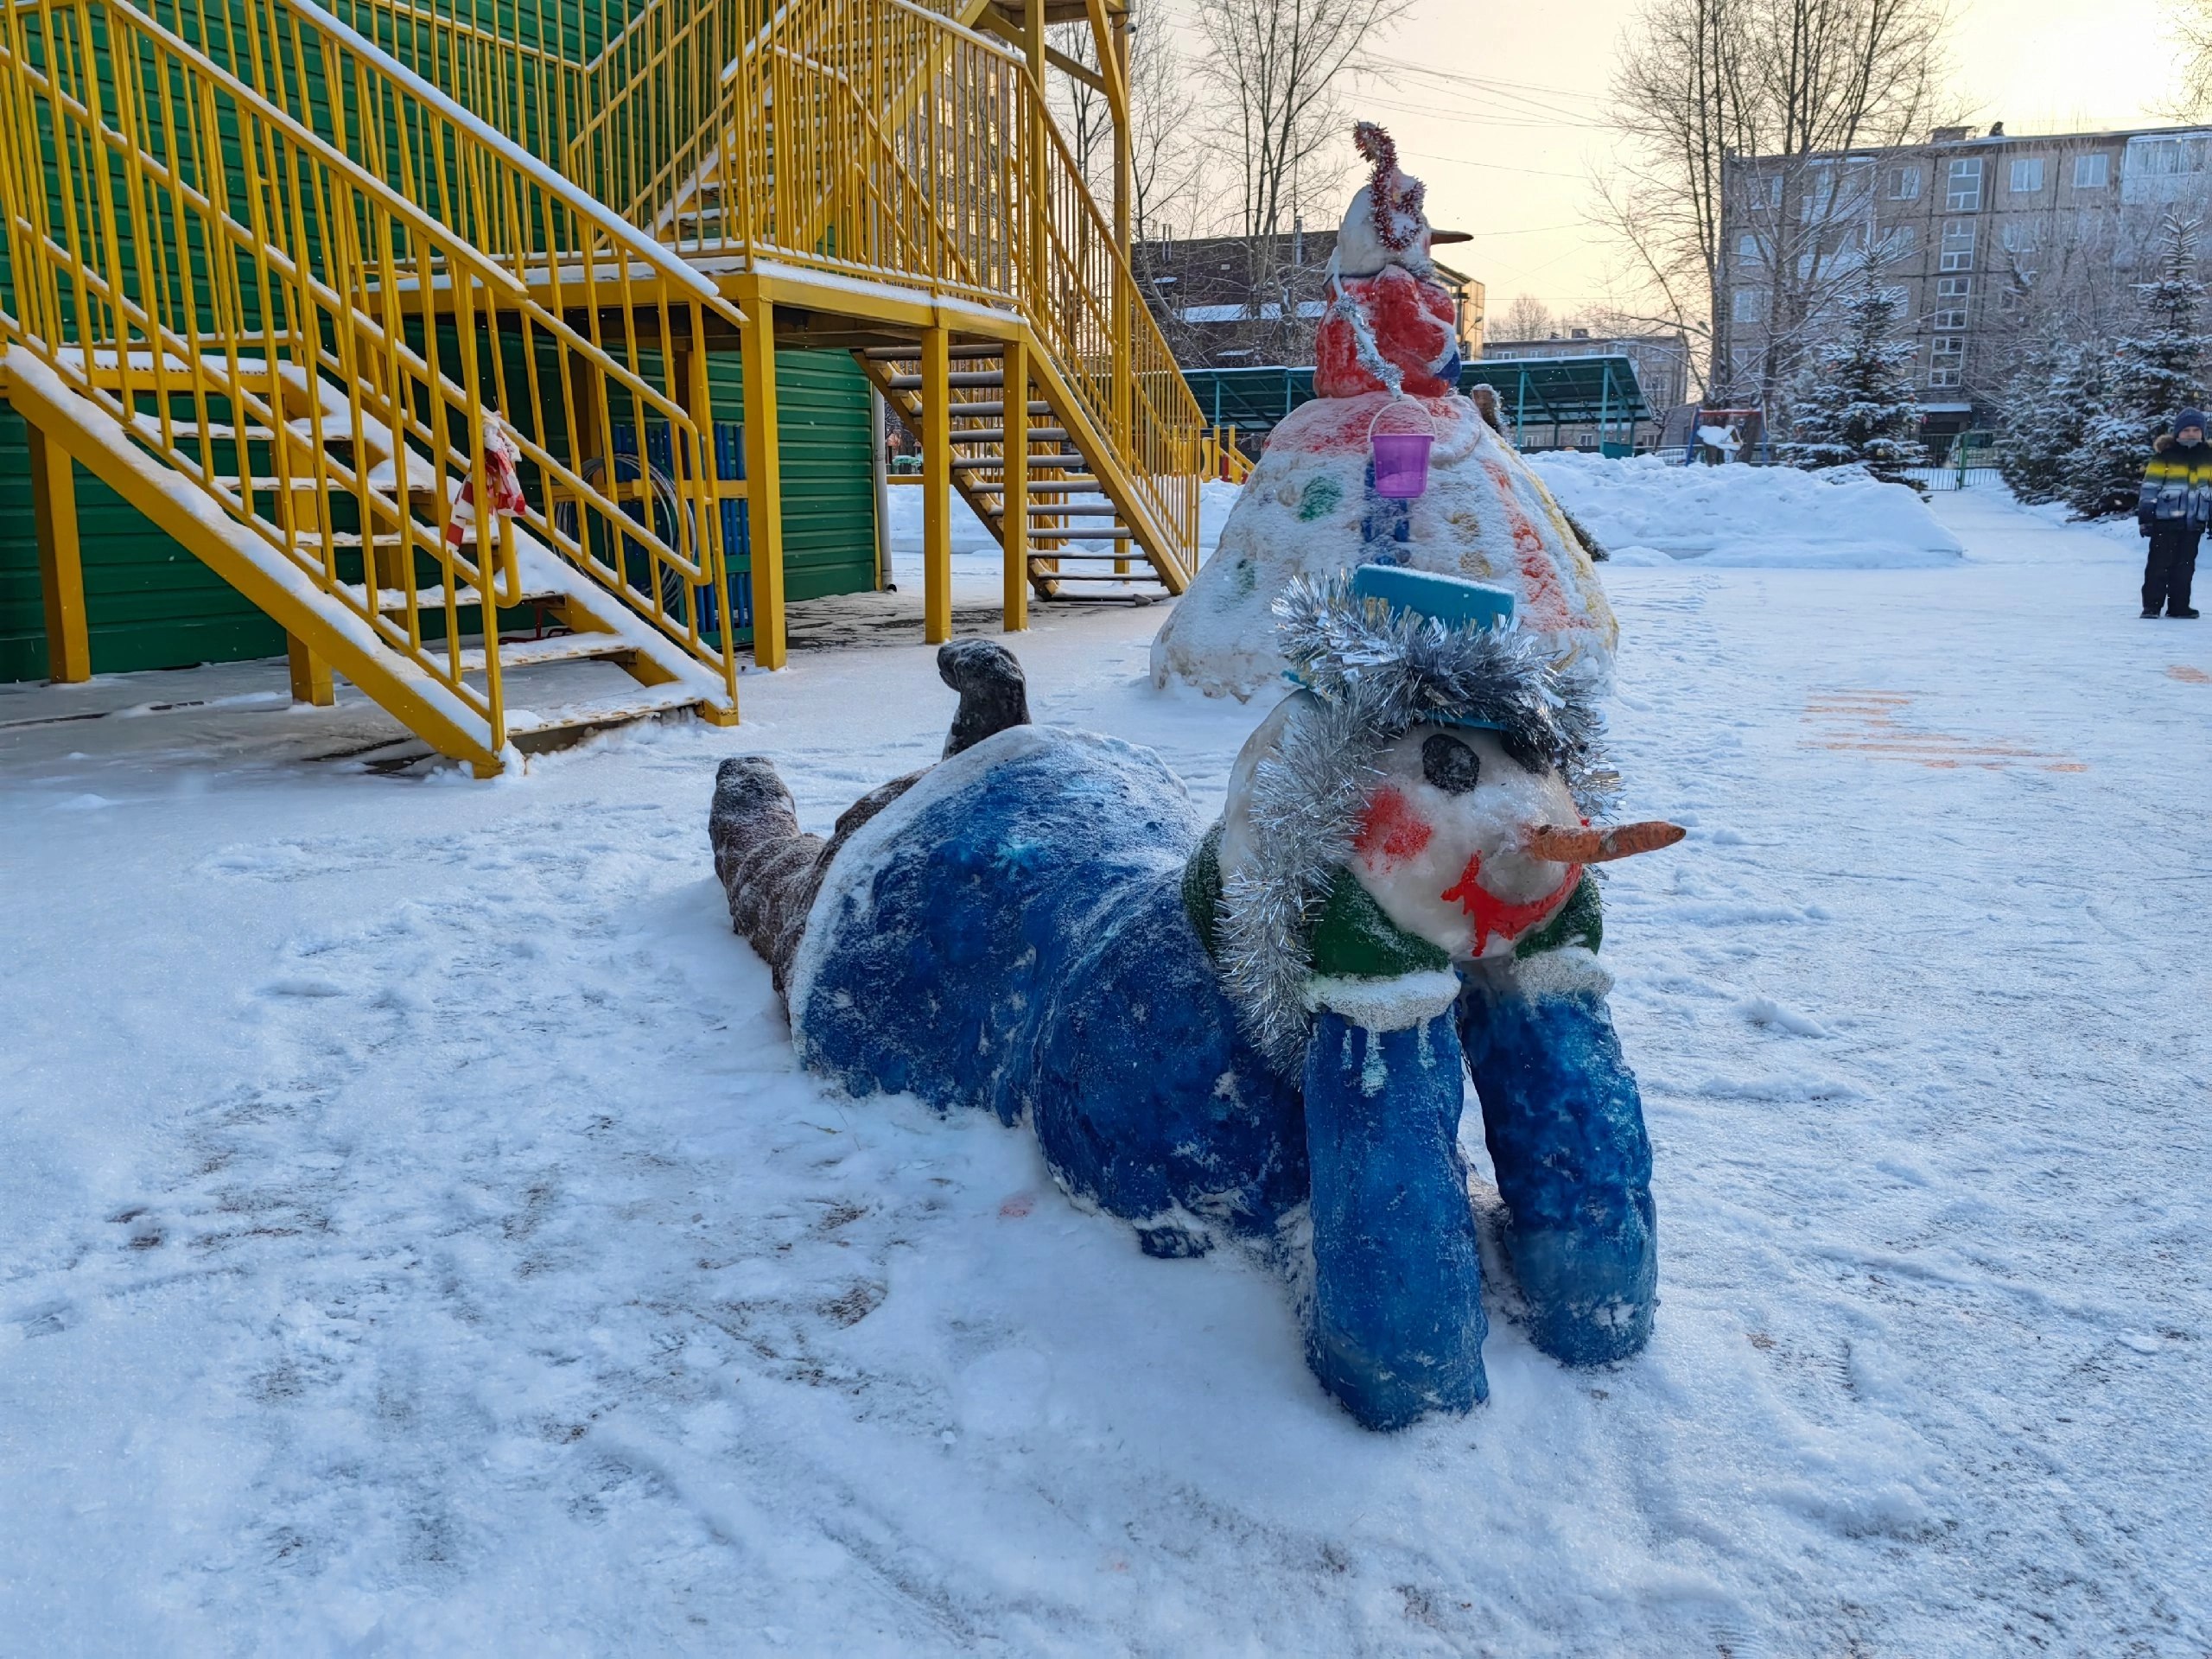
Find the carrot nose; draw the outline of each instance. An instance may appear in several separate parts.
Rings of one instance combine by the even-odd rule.
[[[1586,827],[1535,826],[1522,839],[1522,850],[1534,857],[1553,862],[1586,864],[1609,861],[1667,847],[1684,839],[1686,829],[1663,821],[1645,821],[1601,830]]]

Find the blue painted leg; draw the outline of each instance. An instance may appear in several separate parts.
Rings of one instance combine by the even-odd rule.
[[[1460,1047],[1445,1001],[1410,1024],[1379,1032],[1324,1006],[1317,1014],[1305,1070],[1305,1103],[1316,1277],[1307,1341],[1308,1361],[1325,1385],[1365,1427],[1399,1428],[1433,1411],[1464,1412],[1488,1396],[1480,1348],[1486,1332],[1475,1228],[1456,1135],[1464,1096]]]
[[[1651,1159],[1636,1080],[1625,1063],[1604,1000],[1610,981],[1588,951],[1563,950],[1471,972],[1459,1006],[1461,1037],[1482,1103],[1486,1138],[1510,1218],[1506,1249],[1529,1311],[1530,1338],[1541,1350],[1568,1364],[1601,1363],[1632,1356],[1649,1341],[1656,1298],[1656,1217],[1649,1189]]]

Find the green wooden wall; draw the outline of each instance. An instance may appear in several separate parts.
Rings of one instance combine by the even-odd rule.
[[[95,671],[117,672],[265,657],[285,651],[284,632],[203,564],[79,466],[76,477],[86,589]],[[12,408],[0,403],[0,680],[43,679],[48,672],[25,422]]]
[[[78,497],[94,671],[105,673],[265,657],[284,651],[283,632],[196,559],[79,467]],[[796,601],[874,588],[876,571],[874,506],[868,438],[869,399],[864,374],[844,352],[784,350],[778,354],[787,599]],[[0,403],[0,680],[40,679],[48,672],[24,421]],[[716,354],[709,366],[717,419],[743,420],[741,365],[735,354]]]
[[[870,400],[867,378],[849,355],[842,352],[779,350],[777,369],[786,600],[793,601],[874,588],[876,578],[875,508],[869,438]],[[740,358],[718,353],[709,359],[709,377],[716,420],[744,420]]]

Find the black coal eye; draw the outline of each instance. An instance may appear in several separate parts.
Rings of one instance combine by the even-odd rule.
[[[1452,795],[1473,790],[1478,781],[1479,759],[1475,751],[1461,740],[1440,733],[1427,738],[1422,747],[1423,773],[1429,784]]]

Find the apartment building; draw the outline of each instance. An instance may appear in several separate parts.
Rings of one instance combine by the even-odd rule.
[[[1931,437],[1986,423],[2006,362],[2010,314],[2063,272],[2082,280],[2126,283],[2145,262],[2158,222],[2170,209],[2212,222],[2212,128],[2190,127],[2035,136],[2008,136],[1999,122],[1983,134],[1966,126],[1937,129],[1926,143],[1803,157],[1732,157],[1726,176],[1722,223],[1726,269],[1715,291],[1716,365],[1733,397],[1773,395],[1777,365],[1816,338],[1871,252],[1901,301],[1898,329],[1916,346],[1914,372]]]

